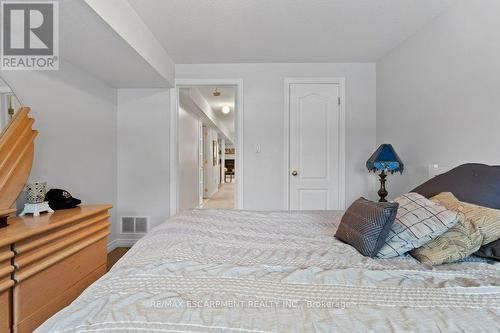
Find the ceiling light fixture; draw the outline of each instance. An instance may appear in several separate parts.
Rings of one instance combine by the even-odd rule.
[[[230,112],[230,107],[227,105],[226,105],[222,107],[222,113],[227,114]]]
[[[218,88],[214,88],[216,89],[213,91],[213,96],[217,97],[221,95],[221,93],[222,92],[218,91]]]

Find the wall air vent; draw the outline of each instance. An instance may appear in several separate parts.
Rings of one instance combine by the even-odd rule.
[[[146,217],[136,217],[135,220],[135,232],[138,233],[147,233],[148,229],[148,218]]]
[[[129,233],[144,234],[148,232],[149,226],[149,217],[139,216],[125,216],[121,218],[121,233]]]
[[[135,227],[135,218],[133,217],[122,217],[122,233],[134,233]]]

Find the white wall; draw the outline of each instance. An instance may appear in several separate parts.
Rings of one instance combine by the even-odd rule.
[[[50,188],[62,188],[67,190],[75,197],[81,199],[84,204],[99,203],[108,203],[116,206],[117,194],[116,123],[117,119],[116,98],[116,90],[106,85],[66,62],[62,62],[59,71],[2,71],[0,75],[8,82],[23,104],[32,108],[32,115],[36,120],[34,126],[40,133],[35,142],[35,158],[30,180],[47,181]],[[112,212],[112,221],[114,223],[116,208]],[[117,235],[113,233],[112,238]]]
[[[187,111],[179,107],[178,128],[178,138],[179,166],[178,170],[179,178],[178,184],[179,190],[179,211],[187,209],[199,207],[199,138],[201,133],[199,133],[200,120]]]
[[[389,176],[388,187],[391,197],[409,190],[426,180],[428,164],[454,166],[467,162],[478,162],[490,164],[500,164],[500,133],[498,129],[500,122],[500,2],[495,0],[480,0],[472,1],[460,0],[457,4],[377,63],[377,143],[392,143],[405,164],[405,174]]]
[[[165,220],[169,215],[169,151],[170,101],[168,89],[118,89],[118,193],[117,220],[122,216],[150,216],[150,227],[157,225]],[[120,239],[126,239],[129,235],[120,235]],[[117,225],[118,230],[121,226]]]
[[[361,195],[375,197],[375,182],[373,174],[369,175],[365,167],[366,159],[375,151],[376,96],[376,77],[375,64],[369,63],[289,64],[224,64],[176,65],[176,79],[217,79],[232,78],[243,79],[244,126],[243,130],[244,140],[244,209],[283,209],[283,177],[284,163],[283,159],[284,113],[284,77],[346,77],[346,199],[347,205]],[[258,154],[254,153],[254,147],[257,143],[261,145],[262,152]]]

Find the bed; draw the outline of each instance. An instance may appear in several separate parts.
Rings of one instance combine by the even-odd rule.
[[[181,213],[157,227],[141,240],[103,277],[91,286],[69,306],[44,323],[36,332],[98,332],[103,331],[126,332],[132,331],[151,332],[354,332],[370,331],[385,332],[455,332],[463,331],[500,332],[500,264],[473,256],[461,262],[433,267],[424,266],[410,256],[383,260],[364,257],[353,248],[333,238],[343,212],[256,212],[232,210],[193,210]]]

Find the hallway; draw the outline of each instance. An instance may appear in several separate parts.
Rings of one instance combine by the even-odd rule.
[[[209,199],[204,203],[202,208],[208,208],[206,209],[213,208],[234,209],[234,182],[230,183],[225,183],[221,184],[218,192],[216,193]]]

